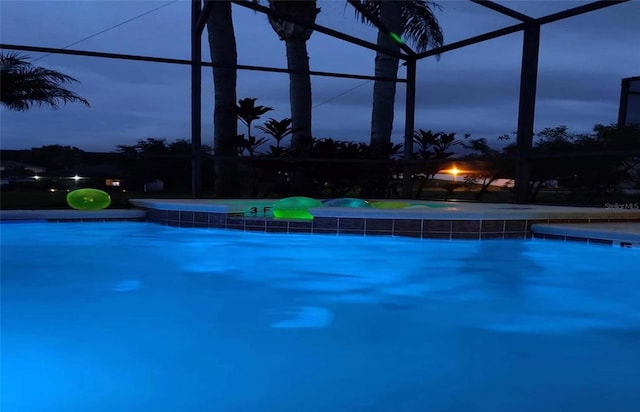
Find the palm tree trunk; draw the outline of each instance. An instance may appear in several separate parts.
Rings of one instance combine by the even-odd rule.
[[[303,151],[310,148],[312,143],[312,134],[311,130],[312,120],[312,104],[311,81],[309,74],[303,74],[289,73],[290,85],[290,101],[292,124],[292,148]],[[288,69],[298,71],[309,72],[309,59],[306,44],[306,39],[298,38],[286,39],[286,46]]]
[[[287,66],[289,70],[298,71],[304,74],[294,73],[289,73],[290,85],[290,103],[292,123],[292,136],[291,145],[294,152],[303,153],[312,147],[313,143],[311,129],[312,105],[311,82],[309,72],[309,57],[307,52],[306,43],[313,32],[312,28],[283,19],[270,17],[269,21],[275,32],[279,35],[280,39],[285,41],[287,56]],[[269,7],[280,14],[293,18],[304,23],[313,24],[320,9],[316,8],[316,0],[303,1],[269,0]],[[302,195],[311,190],[312,180],[308,171],[303,168],[296,171],[292,180],[297,192]]]
[[[208,35],[212,64],[224,66],[213,68],[214,90],[215,94],[214,113],[214,155],[237,157],[237,122],[236,111],[237,51],[232,16],[231,3],[227,1],[213,0],[204,0],[213,4],[207,23]],[[238,166],[234,159],[216,159],[215,164],[215,195],[221,197],[233,197],[239,194],[238,184],[236,183]]]
[[[392,81],[386,81],[376,80],[374,84],[373,106],[371,124],[371,138],[370,142],[373,149],[379,151],[386,147],[391,140],[394,116],[394,105],[396,89],[396,83]],[[380,5],[380,19],[391,32],[401,35],[403,30],[401,5],[397,2],[382,1]],[[375,76],[397,78],[399,59],[377,51],[375,62]],[[400,51],[399,45],[386,34],[378,32],[377,45],[394,51]]]

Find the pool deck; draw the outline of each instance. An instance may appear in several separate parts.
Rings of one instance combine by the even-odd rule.
[[[232,199],[224,200],[202,199],[131,199],[134,209],[108,209],[97,211],[59,210],[22,210],[0,211],[0,220],[5,222],[32,221],[63,222],[69,221],[84,222],[111,221],[147,221],[175,227],[198,227],[271,233],[344,234],[355,235],[386,235],[438,239],[469,239],[478,240],[501,239],[547,239],[617,245],[628,247],[640,247],[640,209],[577,207],[454,202],[410,202],[419,206],[415,208],[392,209],[332,207],[312,208],[313,220],[284,220],[261,216],[244,216],[251,206],[260,210],[276,201],[265,199]]]
[[[87,211],[68,209],[36,210],[4,210],[0,211],[0,220],[4,222],[32,221],[61,222],[93,222],[116,221],[145,221],[147,213],[144,209],[133,208],[135,209],[107,209],[91,211]]]

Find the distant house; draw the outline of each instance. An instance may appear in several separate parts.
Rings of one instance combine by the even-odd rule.
[[[123,188],[125,184],[123,177],[124,173],[120,168],[111,164],[97,164],[95,165],[89,165],[83,166],[77,169],[77,175],[85,179],[90,179],[93,185],[99,188],[111,188],[116,189]]]

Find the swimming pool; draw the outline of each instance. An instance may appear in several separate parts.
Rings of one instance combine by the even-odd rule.
[[[209,229],[177,228],[145,223],[27,223],[2,225],[2,411],[155,411],[159,412],[206,411],[370,411],[374,412],[457,411],[637,411],[640,407],[640,251],[578,243],[510,240],[489,241],[425,240],[407,238],[250,233]]]

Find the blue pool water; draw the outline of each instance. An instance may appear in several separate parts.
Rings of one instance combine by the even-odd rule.
[[[447,241],[370,237],[251,234],[229,231],[172,228],[142,223],[98,223],[40,224],[5,224],[1,226],[2,368],[2,412],[117,412],[126,411],[183,412],[316,412],[339,411],[395,412],[640,411],[640,254],[639,250],[549,241]]]

